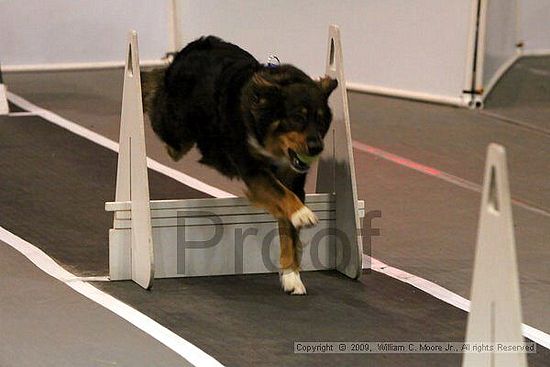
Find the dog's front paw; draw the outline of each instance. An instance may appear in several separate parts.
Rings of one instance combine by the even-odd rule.
[[[301,280],[299,272],[300,271],[288,269],[283,269],[281,275],[281,283],[283,288],[285,292],[288,292],[293,295],[302,295],[306,294],[306,289],[304,285]]]
[[[303,206],[291,215],[291,221],[292,225],[296,228],[309,227],[313,226],[318,223],[318,219],[316,215],[307,207]]]

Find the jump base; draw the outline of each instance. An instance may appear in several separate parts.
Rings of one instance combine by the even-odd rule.
[[[277,272],[279,260],[279,238],[276,220],[269,213],[250,205],[246,198],[209,198],[207,199],[167,200],[151,201],[152,230],[154,247],[155,269],[155,278],[162,278],[263,273]],[[347,241],[344,232],[334,231],[336,207],[335,196],[331,194],[307,194],[306,204],[319,217],[319,222],[315,227],[301,230],[301,239],[304,244],[302,258],[302,270],[324,270],[336,268],[336,241]],[[106,204],[106,210],[114,212],[114,226],[109,232],[110,276],[111,280],[132,280],[131,241],[132,222],[130,202],[112,202]],[[361,200],[358,204],[360,211],[360,217],[364,215],[364,204]]]

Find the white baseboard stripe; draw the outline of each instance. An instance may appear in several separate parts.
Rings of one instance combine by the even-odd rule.
[[[550,56],[550,49],[524,49],[521,51],[521,55],[524,56]]]
[[[19,117],[32,116],[36,116],[36,114],[32,112],[11,112],[13,113],[9,113],[8,116],[13,117]]]
[[[8,65],[1,66],[4,73],[34,72],[66,71],[77,70],[92,70],[101,69],[124,68],[126,62],[122,61],[106,61],[104,62],[93,62],[71,63],[58,63],[36,64]],[[167,65],[167,61],[163,59],[158,59],[156,60],[142,60],[139,65],[145,67],[150,67]]]
[[[45,253],[30,243],[1,227],[0,228],[0,241],[4,242],[22,254],[44,272],[64,283],[72,289],[116,314],[151,336],[172,350],[195,366],[214,367],[224,367],[218,361],[197,347],[135,309],[80,279],[60,266]]]
[[[417,100],[440,104],[445,104],[459,106],[467,106],[467,102],[463,98],[432,94],[429,93],[370,85],[359,83],[347,82],[346,87],[348,90],[360,92],[387,96],[400,98]],[[62,63],[32,64],[10,65],[3,66],[2,70],[7,73],[40,72],[63,71],[90,70],[120,68],[124,68],[125,64],[124,61],[107,61],[103,62]],[[142,60],[139,66],[148,67],[162,66],[168,64],[167,59],[159,59],[157,60]]]
[[[373,85],[369,85],[360,83],[346,82],[346,87],[348,90],[372,94],[408,99],[416,100],[440,104],[444,104],[458,106],[466,106],[469,104],[464,99],[458,96],[456,97],[432,94],[423,92],[384,87]]]

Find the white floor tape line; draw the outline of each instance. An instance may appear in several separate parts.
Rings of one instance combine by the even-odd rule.
[[[163,344],[196,366],[213,367],[223,367],[223,365],[197,347],[140,312],[97,288],[64,269],[40,249],[30,243],[1,227],[0,228],[0,240],[18,251],[44,272],[64,283],[72,289],[116,314]]]
[[[416,276],[385,264],[371,257],[372,268],[373,270],[387,275],[393,278],[409,284],[445,302],[463,310],[469,313],[469,307],[470,301],[428,280]],[[8,91],[8,99],[13,103],[29,111],[31,111],[45,119],[55,124],[71,131],[111,150],[118,151],[118,143],[104,137],[96,133],[84,128],[49,111],[41,108]],[[192,177],[186,175],[174,169],[164,166],[159,163],[148,158],[148,166],[153,169],[164,174],[200,191],[207,193],[215,197],[232,197],[233,195],[222,190],[218,189]],[[550,350],[550,335],[529,325],[523,324],[523,335],[542,346]],[[151,167],[150,161],[155,162],[164,167]],[[358,142],[354,142],[354,148],[358,148]]]
[[[470,312],[470,302],[469,300],[438,285],[432,282],[401,270],[390,266],[374,258],[364,260],[370,261],[372,270],[386,275],[411,285],[437,298],[466,312]],[[550,335],[542,331],[528,325],[522,323],[522,329],[523,335],[545,348],[550,349]]]
[[[35,116],[36,114],[32,112],[13,112],[8,114],[7,115],[7,116],[12,117],[16,117],[31,116]]]
[[[118,152],[118,143],[99,134],[62,117],[50,111],[37,106],[19,96],[7,91],[8,99],[13,103],[26,110],[82,137],[96,143],[113,151]],[[151,169],[164,174],[176,180],[197,190],[215,197],[234,197],[235,195],[209,185],[203,182],[147,157],[147,166]]]

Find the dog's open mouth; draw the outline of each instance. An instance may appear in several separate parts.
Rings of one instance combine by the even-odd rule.
[[[290,161],[291,167],[296,171],[300,173],[304,173],[308,171],[310,167],[308,163],[304,162],[299,158],[297,153],[293,150],[292,149],[288,149],[288,154]]]

